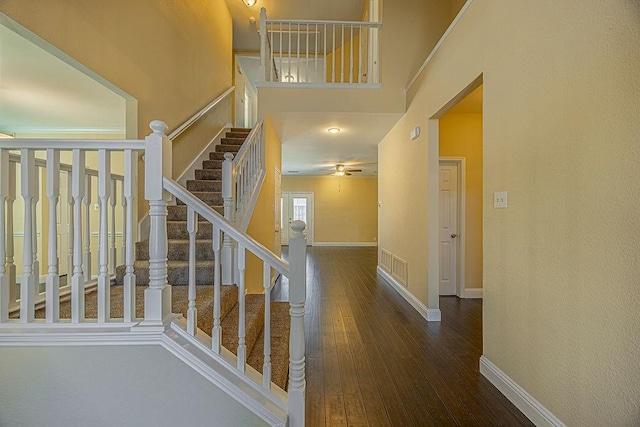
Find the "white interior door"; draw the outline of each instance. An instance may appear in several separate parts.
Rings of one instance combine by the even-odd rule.
[[[439,175],[439,202],[440,246],[439,250],[440,270],[440,295],[456,295],[457,281],[457,265],[458,201],[458,166],[455,164],[440,164]]]
[[[313,193],[300,193],[286,192],[282,194],[281,204],[282,214],[282,245],[288,245],[289,241],[290,225],[292,221],[299,220],[304,221],[306,225],[305,234],[307,237],[307,244],[311,245],[313,241]]]

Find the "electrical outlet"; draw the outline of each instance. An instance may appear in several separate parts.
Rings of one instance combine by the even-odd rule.
[[[507,200],[507,193],[508,192],[505,191],[501,192],[495,192],[494,195],[494,208],[507,208],[508,205]]]
[[[99,211],[99,205],[100,204],[96,203],[92,206],[94,207],[94,211]]]

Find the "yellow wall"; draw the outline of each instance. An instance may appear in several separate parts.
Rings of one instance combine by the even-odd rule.
[[[339,243],[375,243],[377,239],[377,178],[344,177],[340,178],[334,176],[316,177],[303,177],[285,176],[282,181],[283,192],[314,192],[314,243],[332,242]]]
[[[266,117],[264,122],[266,143],[266,176],[251,219],[247,232],[252,237],[264,246],[279,256],[281,252],[280,242],[275,242],[275,168],[281,171],[282,145],[280,139],[276,132],[270,119]],[[263,293],[263,262],[251,254],[247,255],[246,289],[248,293]]]
[[[438,146],[430,137],[429,120],[482,73],[484,93],[484,206],[492,206],[492,192],[508,191],[508,209],[484,209],[484,243],[484,355],[567,425],[637,425],[640,415],[640,324],[638,320],[640,255],[640,232],[636,214],[640,210],[638,146],[640,131],[640,2],[618,0],[605,3],[580,0],[524,2],[505,0],[474,0],[408,95],[411,102],[405,115],[379,145],[380,213],[380,247],[390,247],[411,264],[409,291],[433,308],[438,302],[427,298],[428,220],[438,212],[427,206],[427,199],[437,188],[432,178],[437,166]],[[422,125],[422,137],[408,142],[409,129]]]
[[[439,153],[441,157],[466,157],[465,236],[465,288],[482,288],[482,229],[483,207],[482,164],[482,114],[458,114],[450,113],[444,115],[440,120],[440,138]]]
[[[232,26],[230,14],[224,0],[189,2],[154,0],[91,2],[79,0],[2,0],[0,11],[63,51],[133,97],[138,101],[138,137],[144,137],[150,133],[148,125],[153,119],[162,119],[172,131],[201,108],[232,85]],[[178,141],[174,153],[174,174],[180,173],[231,116],[231,103],[228,102],[226,119],[209,118]],[[143,197],[139,197],[139,211],[142,215],[148,209]],[[143,189],[143,163],[141,162],[139,189]]]

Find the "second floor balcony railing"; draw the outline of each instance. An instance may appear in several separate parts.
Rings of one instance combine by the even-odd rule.
[[[323,85],[379,85],[380,78],[379,32],[382,24],[378,22],[352,21],[268,20],[264,7],[261,12],[260,30],[261,44],[261,62],[260,75],[264,82],[282,84]]]

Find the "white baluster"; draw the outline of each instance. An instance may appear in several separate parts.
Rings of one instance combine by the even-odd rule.
[[[92,276],[92,264],[91,241],[91,223],[90,218],[92,198],[92,180],[91,175],[87,174],[85,177],[85,193],[83,201],[84,207],[84,258],[83,256],[84,276],[86,281],[90,281]]]
[[[263,375],[263,387],[267,390],[271,390],[271,330],[270,326],[271,314],[270,296],[271,284],[271,268],[269,264],[263,261],[263,278],[265,302],[264,325],[264,352]]]
[[[222,186],[222,192],[224,211],[224,217],[231,222],[234,222],[233,195],[233,162],[232,164],[233,154],[229,153],[225,153],[225,159],[222,166],[222,175],[223,179]],[[223,242],[222,255],[222,283],[227,284],[233,284],[233,243],[231,237],[225,234]]]
[[[145,161],[147,166],[145,170],[145,198],[149,201],[150,207],[149,213],[150,223],[149,256],[150,260],[149,275],[149,286],[145,291],[145,312],[143,326],[163,326],[171,311],[171,288],[167,282],[167,205],[170,195],[163,189],[163,176],[171,176],[172,161],[171,156],[171,141],[165,135],[168,128],[166,124],[160,121],[153,121],[150,126],[154,133],[145,138]]]
[[[10,284],[6,269],[6,245],[7,239],[5,233],[5,226],[6,216],[5,212],[6,204],[5,202],[9,192],[9,151],[5,149],[0,149],[0,322],[5,322],[8,320],[9,308],[9,301],[10,295],[9,290]]]
[[[67,184],[68,182],[67,199],[68,217],[67,242],[67,285],[72,287],[72,280],[74,264],[74,206],[72,173],[68,173]]]
[[[20,293],[20,321],[24,323],[32,322],[34,318],[34,300],[36,281],[33,269],[33,234],[37,231],[33,229],[34,203],[33,201],[35,190],[35,159],[33,150],[23,149],[21,152],[21,192],[24,202],[23,275],[21,280]]]
[[[113,178],[110,181],[110,195],[111,217],[111,224],[110,231],[111,229],[110,242],[110,256],[109,273],[114,275],[117,263],[116,235],[116,199],[117,195],[116,186],[116,182]]]
[[[6,235],[7,239],[6,248],[6,270],[9,281],[9,300],[11,305],[17,301],[17,288],[16,269],[14,257],[14,217],[13,206],[16,199],[16,163],[9,161],[9,181],[8,194],[6,200],[6,206],[7,210],[6,215]]]
[[[291,223],[289,254],[290,275],[289,280],[290,320],[291,324],[290,331],[290,353],[288,399],[288,406],[289,422],[291,426],[303,426],[305,419],[305,391],[306,387],[305,374],[305,332],[304,321],[306,294],[306,239],[303,233],[305,226],[304,222],[296,220]]]
[[[126,221],[124,222],[126,238],[125,249],[126,253],[124,258],[126,266],[124,280],[124,322],[130,322],[136,318],[135,307],[135,296],[136,278],[133,265],[135,256],[134,249],[134,229],[135,225],[134,214],[134,205],[137,192],[137,153],[130,150],[125,150],[125,174],[123,184],[123,194],[126,201]]]
[[[193,208],[189,206],[187,209],[187,229],[189,236],[189,278],[188,299],[187,322],[187,332],[192,335],[195,335],[196,331],[197,317],[197,311],[195,302],[196,296],[196,235],[198,227],[197,215]]]
[[[46,323],[53,323],[59,321],[59,286],[57,234],[57,207],[60,190],[60,154],[58,150],[48,149],[46,163],[46,194],[49,201],[48,271],[45,288],[46,296]]]
[[[122,223],[121,228],[122,232],[121,249],[121,257],[122,263],[126,263],[126,239],[125,234],[127,218],[127,203],[124,186],[124,180],[121,183],[121,196],[122,218]]]
[[[222,337],[221,320],[221,289],[220,256],[221,243],[220,235],[221,233],[219,227],[214,224],[213,227],[213,234],[212,243],[214,255],[214,318],[212,332],[212,350],[217,354],[219,354],[221,350]]]
[[[239,275],[238,278],[238,301],[239,313],[238,336],[237,359],[237,369],[241,372],[245,373],[246,361],[245,325],[246,309],[245,281],[246,251],[244,246],[239,243],[237,245],[237,255]]]
[[[104,149],[98,151],[99,162],[98,171],[98,194],[100,205],[99,246],[99,262],[98,285],[98,322],[103,323],[108,321],[110,317],[110,277],[108,271],[109,250],[108,243],[108,220],[111,178],[111,170],[110,161],[111,153]]]
[[[71,204],[74,210],[73,217],[73,225],[70,224],[70,234],[72,237],[73,260],[72,293],[72,323],[78,323],[84,321],[85,311],[84,284],[84,276],[82,262],[83,253],[82,250],[82,205],[85,189],[85,152],[79,149],[72,150],[72,193],[73,201]]]
[[[353,29],[353,25],[351,25],[350,28],[350,68],[349,83],[353,83],[353,76],[354,62],[353,64],[354,56],[354,48]]]
[[[32,243],[31,249],[32,251],[32,269],[34,280],[33,292],[34,304],[36,298],[40,292],[40,263],[38,259],[38,236],[37,211],[37,205],[39,201],[40,177],[40,168],[35,163],[35,151],[34,154],[34,167],[32,173],[34,174],[33,181],[32,216],[31,214],[32,228],[33,231],[31,235]]]

